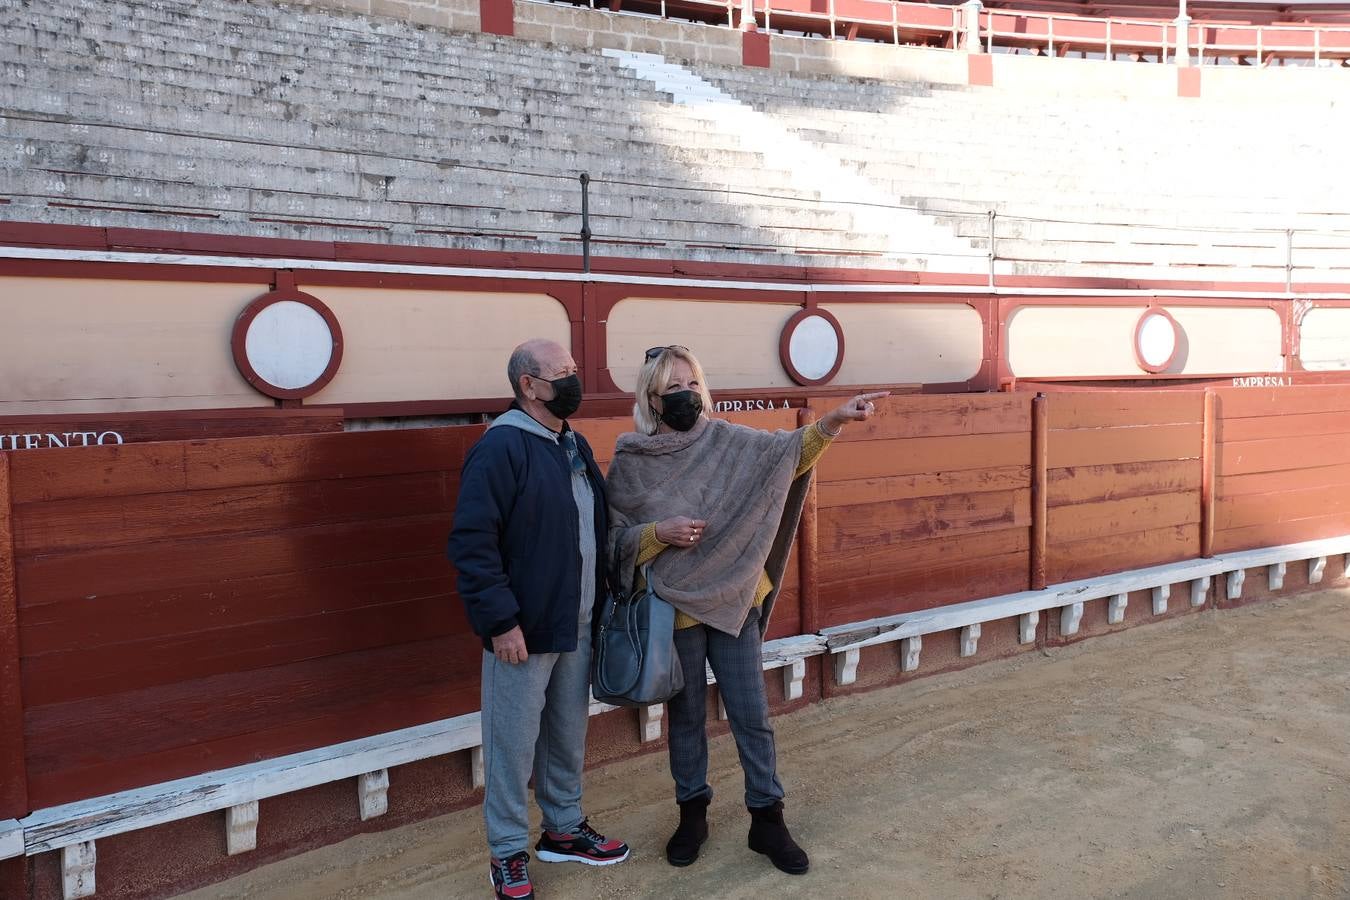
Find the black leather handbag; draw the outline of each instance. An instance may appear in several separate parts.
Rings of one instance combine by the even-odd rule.
[[[612,595],[605,601],[592,658],[592,693],[596,700],[615,706],[640,707],[664,703],[684,688],[684,674],[673,643],[675,608],[654,593],[648,571],[644,566],[645,588],[635,591],[630,597],[616,601]]]

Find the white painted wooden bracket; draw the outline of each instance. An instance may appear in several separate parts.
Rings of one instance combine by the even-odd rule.
[[[1308,584],[1318,584],[1323,580],[1327,559],[1324,555],[1308,560]]]
[[[903,672],[912,672],[919,668],[922,646],[922,636],[915,636],[905,638],[900,641],[901,667]]]
[[[833,660],[835,680],[838,685],[847,685],[855,683],[857,670],[860,659],[860,648],[852,648],[833,654]]]
[[[1285,576],[1287,571],[1287,562],[1279,562],[1267,566],[1268,578],[1268,586],[1270,590],[1279,590],[1283,588]]]
[[[1107,618],[1108,624],[1119,624],[1123,622],[1128,602],[1128,593],[1119,593],[1111,596],[1108,600]]]
[[[1079,630],[1084,608],[1083,602],[1075,602],[1064,606],[1061,610],[1061,625],[1060,630],[1062,635],[1075,635]]]
[[[257,849],[257,828],[259,816],[259,805],[256,800],[229,807],[226,811],[226,835],[227,855],[235,855]]]
[[[1019,616],[1018,625],[1018,640],[1022,645],[1034,642],[1039,622],[1040,615],[1039,611],[1032,611]]]
[[[485,775],[484,754],[482,745],[470,749],[471,784],[474,789],[483,788],[485,785]]]
[[[806,669],[805,659],[795,659],[782,668],[784,683],[784,696],[787,701],[799,700],[803,695],[803,686]]]
[[[14,819],[0,821],[0,861],[25,855],[25,847],[22,826]]]
[[[1203,606],[1206,602],[1209,589],[1212,580],[1210,576],[1194,579],[1190,583],[1190,604],[1192,608],[1197,608]]]
[[[385,814],[389,808],[387,795],[389,784],[388,769],[380,769],[372,772],[359,775],[357,781],[361,820],[365,821]]]
[[[93,896],[96,888],[95,875],[97,857],[95,842],[91,840],[62,847],[63,896],[64,900]]]
[[[1170,583],[1152,588],[1151,594],[1153,615],[1161,615],[1167,613],[1171,587]]]
[[[1242,594],[1243,585],[1245,581],[1245,569],[1239,569],[1226,574],[1226,593],[1227,599],[1232,600],[1239,599]]]
[[[721,721],[728,721],[728,715],[720,688],[717,693],[717,718]]]
[[[964,658],[976,655],[981,634],[981,624],[975,623],[964,627],[960,630],[960,656]]]
[[[649,706],[638,708],[638,715],[640,730],[640,741],[644,743],[659,740],[661,736],[661,725],[664,714],[664,707],[661,703]]]

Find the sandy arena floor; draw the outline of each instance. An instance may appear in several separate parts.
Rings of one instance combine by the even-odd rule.
[[[1222,613],[1213,612],[822,704],[776,720],[782,777],[788,790],[788,822],[814,862],[808,876],[783,876],[745,846],[747,822],[731,737],[714,741],[712,834],[699,861],[685,870],[668,867],[661,852],[676,817],[664,752],[626,761],[587,774],[587,811],[602,830],[629,840],[635,851],[628,863],[606,869],[533,863],[536,891],[541,898],[1107,898],[1350,898],[1350,591],[1329,591]],[[489,897],[479,808],[312,851],[186,896],[195,898],[434,900]]]

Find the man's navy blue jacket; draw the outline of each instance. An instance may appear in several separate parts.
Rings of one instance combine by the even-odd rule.
[[[488,430],[466,455],[447,553],[457,570],[457,586],[473,628],[489,651],[492,638],[520,625],[529,652],[568,652],[576,650],[580,602],[593,603],[592,622],[597,624],[606,586],[607,505],[603,479],[586,439],[576,433],[578,450],[585,462],[593,493],[596,551],[596,596],[581,599],[579,521],[571,486],[571,468],[562,444],[505,424]]]

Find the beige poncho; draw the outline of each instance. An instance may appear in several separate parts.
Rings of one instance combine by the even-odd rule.
[[[701,541],[689,548],[671,548],[652,561],[649,578],[658,595],[689,616],[730,635],[738,635],[754,602],[761,573],[767,572],[775,588],[763,602],[760,626],[764,631],[780,584],[812,473],[794,478],[802,444],[801,432],[767,432],[705,417],[692,430],[649,436],[631,433],[620,436],[607,478],[607,493],[611,509],[610,558],[615,568],[615,588],[624,596],[631,592],[642,529],[646,524],[681,515],[708,522]]]

